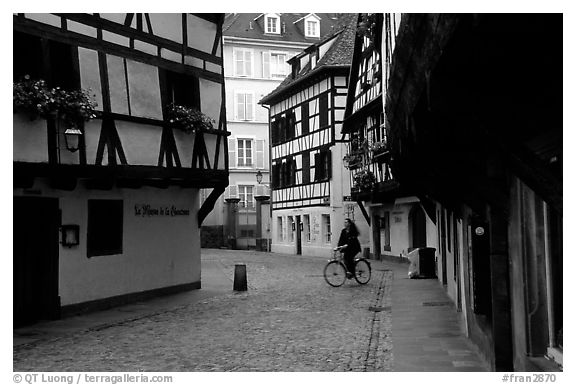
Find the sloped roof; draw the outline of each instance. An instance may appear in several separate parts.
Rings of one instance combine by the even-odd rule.
[[[358,17],[358,14],[344,14],[340,19],[339,23],[334,29],[333,33],[329,34],[318,43],[312,45],[297,56],[303,56],[303,53],[323,44],[332,38],[336,39],[329,49],[318,62],[312,70],[310,61],[307,63],[293,79],[291,74],[287,76],[279,86],[259,101],[260,104],[267,104],[278,98],[278,96],[295,84],[300,82],[329,67],[349,67],[352,62]]]
[[[226,15],[223,26],[223,35],[228,36],[264,40],[278,41],[287,42],[313,43],[321,40],[318,38],[310,37],[306,37],[303,31],[295,22],[311,13],[281,13],[280,20],[281,24],[285,26],[285,32],[277,35],[273,34],[265,34],[263,30],[255,20],[263,13],[232,13]],[[315,15],[320,18],[320,37],[324,36],[333,32],[343,14],[335,13],[316,13]]]

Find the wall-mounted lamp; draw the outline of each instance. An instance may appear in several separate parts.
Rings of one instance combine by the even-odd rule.
[[[61,244],[66,247],[71,247],[79,245],[79,225],[69,224],[71,225],[61,225]]]
[[[64,134],[66,143],[66,148],[71,152],[76,152],[79,148],[79,142],[80,138],[83,134],[81,130],[75,127],[70,127],[65,130]]]
[[[256,174],[256,179],[258,184],[261,184],[262,183],[263,175],[261,171],[259,169]]]

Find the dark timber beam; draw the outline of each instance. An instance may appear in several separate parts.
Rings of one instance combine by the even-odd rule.
[[[203,204],[199,210],[197,216],[199,229],[202,225],[203,221],[211,211],[212,211],[217,200],[225,191],[225,186],[221,185],[214,188]]]
[[[358,200],[357,203],[361,211],[369,226],[371,226],[370,216],[368,214],[364,206],[362,201],[360,200]]]

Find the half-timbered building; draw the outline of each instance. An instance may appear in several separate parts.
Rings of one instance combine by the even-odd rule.
[[[436,248],[435,225],[431,218],[426,215],[420,198],[407,189],[403,188],[393,176],[390,166],[390,151],[382,101],[385,96],[387,84],[390,58],[396,33],[400,23],[401,14],[359,14],[358,21],[358,32],[355,40],[349,87],[342,131],[348,141],[347,153],[345,157],[346,166],[350,170],[351,196],[352,200],[357,202],[370,226],[370,252],[376,259],[388,256],[404,257],[415,248],[428,246]]]
[[[225,74],[227,123],[230,134],[228,138],[229,162],[229,185],[202,226],[202,247],[226,247],[246,249],[268,250],[271,233],[268,223],[270,210],[266,208],[269,204],[270,173],[268,123],[268,110],[256,102],[277,88],[290,72],[288,59],[298,54],[311,44],[319,42],[321,37],[330,32],[338,20],[338,14],[322,13],[231,13],[226,15],[223,27],[224,68]],[[264,204],[263,216],[257,215],[260,204]],[[261,181],[256,180],[258,175],[262,177]]]
[[[14,315],[15,325],[122,302],[155,294],[200,288],[200,225],[228,184],[228,173],[221,28],[223,14],[26,14],[13,15],[14,42],[13,47],[15,93],[13,135],[14,207]],[[72,121],[63,113],[75,103],[57,95],[74,95],[83,89],[98,106],[91,116]],[[16,88],[36,81],[32,93],[16,95]],[[200,205],[199,188],[212,188],[212,194]],[[33,92],[43,92],[46,99],[33,99]],[[56,103],[62,103],[48,114],[39,107],[50,109]],[[40,115],[30,119],[31,109]],[[28,107],[28,114],[22,113],[22,106]],[[69,145],[75,136],[78,145]]]
[[[358,216],[355,204],[344,199],[349,193],[348,176],[343,173],[341,160],[344,155],[345,147],[339,136],[345,107],[351,56],[356,27],[356,15],[347,15],[342,19],[340,27],[320,42],[312,45],[290,60],[291,72],[277,89],[262,99],[259,103],[270,106],[272,209],[272,251],[308,255],[325,255],[337,242],[338,234],[343,225],[344,218]],[[365,234],[362,223],[358,223],[361,234]]]
[[[386,59],[389,68],[385,99],[385,127],[390,150],[390,168],[399,185],[432,203],[424,206],[428,216],[437,218],[437,275],[463,318],[466,333],[484,355],[495,371],[544,371],[561,370],[563,353],[563,280],[562,115],[562,15],[499,14],[495,15],[403,14],[395,38],[388,40],[388,24],[377,31],[384,41],[383,50],[394,49]],[[536,54],[543,60],[534,60]]]

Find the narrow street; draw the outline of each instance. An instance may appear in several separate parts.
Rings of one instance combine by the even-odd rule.
[[[202,249],[202,289],[125,306],[107,311],[22,328],[14,330],[14,371],[179,371],[390,371],[395,370],[392,323],[394,308],[391,302],[394,272],[387,264],[399,265],[387,262],[372,261],[373,274],[370,282],[364,287],[352,280],[337,289],[327,285],[322,276],[326,258],[302,257],[256,252]],[[485,370],[474,352],[453,347],[451,351],[459,357],[451,367],[438,362],[438,370]],[[248,292],[232,291],[234,267],[239,262],[247,265]],[[434,280],[409,280],[410,284],[421,285],[439,284]],[[436,337],[435,348],[428,352],[437,357],[442,345]],[[427,349],[422,340],[408,339]],[[429,362],[422,370],[429,370],[435,363]],[[415,366],[404,370],[419,370]],[[415,354],[413,346],[409,353]]]

